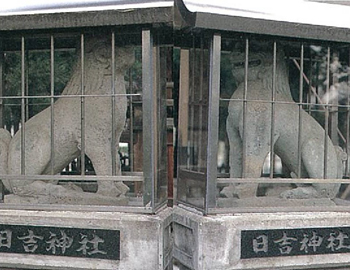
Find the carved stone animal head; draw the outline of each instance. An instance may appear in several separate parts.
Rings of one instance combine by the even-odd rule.
[[[85,90],[85,94],[102,93],[110,88],[107,84],[103,84],[103,80],[110,80],[110,76],[112,72],[111,66],[112,62],[112,49],[110,37],[100,36],[89,37],[87,36],[84,43],[84,68],[85,78],[89,78],[89,83],[86,84]],[[134,47],[115,47],[115,70],[117,74],[124,75],[127,70],[132,66],[135,60],[134,51]],[[68,83],[62,94],[78,94],[81,92],[80,87],[82,67],[81,66],[81,49],[78,47],[77,54],[77,60],[71,79]],[[105,89],[101,89],[102,84],[106,86]],[[120,80],[117,84],[121,84]]]
[[[249,53],[248,58],[248,80],[256,80],[260,77],[259,75],[265,68],[268,61],[268,55],[264,53]],[[245,53],[239,52],[233,52],[231,56],[232,69],[232,73],[234,78],[238,84],[239,84],[244,82],[245,74],[245,68],[246,62],[245,64],[246,58]]]
[[[249,90],[249,82],[252,81],[262,80],[265,90],[272,90],[273,78],[274,62],[272,50],[268,51],[260,50],[262,51],[255,52],[253,51],[248,53],[248,72],[247,76],[248,82],[248,92]],[[289,86],[288,73],[288,69],[286,63],[285,56],[283,50],[278,50],[276,57],[276,88],[277,94],[281,94],[290,99],[291,95]],[[246,57],[245,53],[239,52],[233,52],[231,56],[232,70],[233,76],[236,81],[237,85],[244,83],[245,75],[245,61]]]
[[[100,64],[105,65],[105,67],[110,69],[110,65],[112,60],[112,52],[111,39],[104,37],[94,37],[90,38],[87,38],[85,44],[86,59],[90,59],[90,61],[97,62]],[[115,65],[116,70],[124,71],[132,66],[135,60],[134,51],[134,47],[116,47],[115,52]]]

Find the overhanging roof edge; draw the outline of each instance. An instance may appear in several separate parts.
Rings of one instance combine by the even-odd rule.
[[[187,23],[186,27],[223,31],[232,31],[249,33],[273,35],[289,37],[326,40],[330,41],[345,42],[350,42],[350,18],[347,28],[344,23],[342,27],[338,26],[321,24],[320,25],[306,21],[304,23],[289,21],[284,21],[276,19],[267,19],[268,16],[260,16],[263,12],[257,13],[258,15],[249,17],[245,16],[232,15],[230,12],[215,13],[215,9],[209,9],[203,8],[194,9],[194,6],[188,4],[200,1],[198,0],[176,0],[176,6],[181,6],[182,4],[181,14],[183,18],[192,18],[192,20],[184,19]],[[344,6],[337,6],[337,10],[339,7],[346,8],[350,12],[350,7]],[[312,3],[318,5],[326,5],[328,4]],[[304,2],[304,0],[296,0],[296,2]],[[231,2],[239,2],[235,0]],[[252,2],[253,0],[245,0]],[[222,0],[216,0],[220,2]]]
[[[189,12],[194,13],[212,14],[236,17],[267,20],[271,21],[295,23],[310,25],[315,25],[328,27],[345,28],[350,28],[350,17],[347,15],[350,14],[350,6],[326,3],[312,2],[305,0],[282,1],[270,0],[260,1],[262,0],[233,0],[229,1],[225,0],[217,0],[213,1],[209,0],[180,0]]]
[[[122,26],[131,25],[154,24],[165,24],[172,25],[173,21],[173,6],[168,7],[148,8],[124,10],[110,10],[96,11],[74,12],[62,13],[25,15],[5,16],[0,16],[0,31],[30,30],[47,29],[72,28],[102,26]]]
[[[0,11],[0,16],[32,15],[39,14],[47,14],[77,12],[102,11],[107,10],[120,10],[135,9],[150,8],[173,7],[173,0],[29,0],[24,4],[20,1],[8,1],[1,4]]]
[[[195,23],[191,26],[194,28],[211,30],[239,32],[266,35],[272,35],[284,37],[299,38],[330,41],[339,42],[350,42],[350,29],[344,28],[328,27],[324,26],[303,24],[257,19],[240,17],[236,17],[221,15],[201,13],[196,13],[196,18]]]

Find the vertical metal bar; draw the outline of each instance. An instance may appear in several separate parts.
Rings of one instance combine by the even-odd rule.
[[[302,161],[301,148],[302,128],[302,113],[303,107],[302,109],[303,97],[303,83],[304,63],[304,44],[301,44],[300,61],[300,67],[299,86],[299,118],[298,137],[298,169],[297,174],[298,178],[301,178],[301,171]]]
[[[327,160],[328,154],[328,141],[329,123],[329,104],[325,105],[325,131],[324,148],[324,177],[326,180],[328,173],[328,164]]]
[[[152,186],[152,195],[154,203],[153,206],[154,210],[156,206],[155,199],[158,203],[158,187],[160,179],[161,171],[160,173],[161,168],[159,163],[160,159],[161,142],[162,138],[160,136],[159,128],[162,124],[163,116],[166,122],[166,114],[160,114],[160,89],[161,89],[160,84],[160,61],[161,57],[160,48],[157,44],[157,46],[153,47],[153,97],[154,104],[153,110],[153,114],[152,118],[154,123],[153,141],[154,145],[153,154],[154,152],[154,162],[153,166],[154,172],[154,180]],[[165,91],[165,88],[162,90]],[[157,38],[159,37],[157,34]]]
[[[153,67],[153,38],[150,29],[142,30],[142,71],[143,105],[143,150],[144,154],[143,159],[144,181],[144,186],[143,199],[144,205],[150,204],[153,209],[155,205],[154,202],[154,185],[156,178],[154,165],[155,163],[155,148],[157,143],[155,139],[156,133],[155,125],[154,112],[157,108],[156,107],[157,103],[154,99],[154,86],[153,73],[154,75]]]
[[[198,171],[202,171],[201,170],[204,166],[202,157],[203,153],[202,144],[203,127],[205,126],[203,122],[203,108],[204,104],[203,93],[203,86],[204,58],[204,51],[203,36],[201,36],[200,41],[200,49],[199,54],[200,60],[199,58],[200,64],[199,62],[200,67],[199,68],[200,72],[199,79],[200,79],[199,84],[199,99],[198,103],[199,109],[199,115],[198,128],[199,132],[198,137],[198,163],[199,161],[198,167]]]
[[[350,93],[348,90],[347,93],[347,97],[346,116],[346,151],[348,158],[350,153],[349,149],[350,145],[349,139],[350,141]],[[345,174],[345,176],[349,176],[349,157],[346,163]],[[349,49],[348,62],[349,64],[350,62],[350,51]],[[350,84],[350,83],[349,78],[347,83],[349,88]]]
[[[190,79],[190,69],[191,71],[190,62],[190,49],[180,49],[180,63],[179,86],[179,92],[178,127],[178,132],[179,136],[178,140],[178,177],[177,198],[179,201],[185,199],[180,199],[186,197],[187,189],[186,179],[182,179],[181,172],[183,166],[188,169],[190,168],[188,162],[188,144],[190,135],[189,134],[190,112]]]
[[[325,104],[325,127],[324,146],[324,174],[323,176],[326,180],[328,173],[328,164],[327,160],[328,154],[328,143],[329,125],[329,103]],[[327,76],[327,85],[326,92],[328,93],[330,89],[330,47],[328,47],[327,54],[327,70],[326,68]]]
[[[169,48],[158,46],[159,50],[158,73],[158,88],[157,92],[158,102],[158,117],[159,121],[158,130],[158,139],[159,143],[158,154],[158,180],[155,192],[157,196],[158,207],[163,204],[170,196],[172,192],[172,177],[171,177],[173,170],[172,152],[169,148],[169,135],[167,122],[167,101],[168,93],[167,80],[169,73],[169,68],[168,64],[169,58],[173,54],[169,55]],[[158,36],[159,40],[158,44],[161,44],[160,36]],[[171,186],[171,190],[169,190],[169,186]],[[167,189],[163,190],[163,187]]]
[[[220,88],[220,73],[221,51],[221,34],[214,34],[212,38],[210,49],[210,62],[209,85],[209,94],[208,121],[208,141],[207,164],[206,194],[205,205],[205,212],[208,213],[208,209],[216,206],[216,199],[217,177],[217,163],[218,141],[219,117],[219,110]]]
[[[248,88],[248,82],[249,62],[249,40],[250,39],[246,38],[245,43],[245,62],[244,71],[244,84],[243,105],[243,121],[242,142],[242,178],[246,178],[246,150],[247,146],[246,139],[247,116],[247,108]]]
[[[111,35],[111,65],[112,65],[111,70],[111,80],[112,80],[111,84],[112,88],[111,91],[112,97],[111,101],[112,115],[112,124],[111,122],[112,128],[112,139],[111,141],[112,145],[111,149],[112,161],[112,175],[116,175],[116,161],[117,153],[116,148],[117,150],[116,139],[116,122],[115,124],[116,116],[116,98],[115,93],[116,95],[115,82],[116,73],[115,66],[116,61],[115,56],[115,32],[113,31]]]
[[[179,132],[179,162],[180,166],[185,165],[187,169],[189,168],[188,164],[187,153],[188,142],[189,140],[188,127],[190,122],[189,119],[189,109],[190,103],[189,99],[190,93],[190,49],[181,49],[180,54],[180,63],[179,86],[179,91],[180,89],[179,96],[179,126],[178,124]],[[181,152],[186,151],[186,154]],[[183,162],[186,161],[186,164]],[[187,160],[181,160],[186,159]]]
[[[54,172],[55,153],[54,148],[55,150],[54,143],[54,93],[55,85],[54,81],[55,75],[54,62],[55,64],[54,51],[54,39],[53,35],[51,35],[50,46],[51,44],[50,53],[51,61],[50,59],[51,66],[50,71],[51,91],[50,104],[51,102],[51,119],[50,123],[51,131],[51,158],[50,156],[51,164],[51,173],[53,176]]]
[[[4,56],[3,45],[3,41],[0,37],[0,98],[0,128],[3,128],[4,126],[4,102],[3,97],[5,93],[4,92],[4,69]],[[0,203],[3,202],[4,202],[4,186],[2,181],[0,181]]]
[[[339,135],[341,136],[340,130],[338,135],[338,104],[338,100],[339,99],[335,98],[331,100],[329,110],[330,108],[329,121],[329,136],[334,146],[335,145],[339,145]],[[339,83],[339,80],[337,74],[332,72],[332,77],[330,78],[332,82],[332,85],[335,85]],[[339,58],[339,52],[333,52],[333,55],[335,55]]]
[[[0,97],[4,97],[4,74],[3,76],[4,69],[3,71],[4,65],[4,56],[3,45],[3,41],[4,40],[0,39]],[[0,101],[0,127],[4,127],[4,104],[4,100],[1,98]]]
[[[22,35],[21,42],[21,174],[24,175],[25,173],[25,128],[26,108],[25,96],[26,88],[25,82],[26,77],[25,74],[26,70],[25,69],[25,39]]]
[[[195,105],[195,81],[196,75],[195,71],[196,55],[195,38],[193,35],[192,59],[192,64],[191,66],[192,74],[191,82],[190,97],[190,138],[189,145],[190,149],[189,150],[190,156],[189,160],[190,164],[189,164],[191,169],[191,166],[193,170],[195,170],[194,157],[194,149],[195,145],[194,140],[195,140],[194,135],[194,119],[195,109],[194,111]],[[199,169],[199,165],[197,169],[198,171]]]
[[[133,109],[134,111],[133,104],[133,81],[131,69],[130,67],[128,74],[129,72],[129,94],[131,94],[129,98],[129,102],[130,120],[130,134],[129,140],[130,138],[129,153],[129,157],[130,157],[129,161],[130,167],[130,171],[133,172],[134,170],[134,114]]]
[[[309,78],[310,78],[309,83],[308,94],[308,98],[307,102],[308,102],[307,108],[307,112],[310,114],[311,114],[312,104],[312,92],[313,94],[312,87],[312,83],[313,69],[312,62],[311,47],[310,50],[309,48],[310,52],[309,71],[310,69]]]
[[[276,84],[276,79],[277,59],[277,45],[276,41],[274,41],[273,46],[273,73],[272,82],[271,111],[271,116],[270,145],[270,178],[273,178],[274,170],[274,140],[275,120],[275,114]]]
[[[159,45],[159,35],[157,35],[157,40],[156,45],[153,49],[153,80],[154,82],[153,99],[156,104],[153,111],[154,130],[154,140],[153,140],[155,144],[154,149],[155,156],[154,158],[155,164],[153,165],[155,177],[155,180],[153,184],[153,191],[154,203],[154,208],[155,210],[160,201],[159,193],[158,193],[161,182],[160,176],[163,176],[162,171],[163,167],[159,165],[162,158],[166,158],[166,153],[164,157],[160,157],[160,154],[167,152],[162,152],[163,148],[163,142],[166,142],[166,134],[161,134],[161,130],[162,131],[166,132],[166,112],[162,111],[162,100],[161,94],[166,93],[166,88],[164,84],[161,88],[161,65],[162,65],[162,71],[166,71],[165,67],[161,64],[162,61],[162,55],[161,50]],[[163,91],[162,93],[159,91]],[[166,143],[164,146],[166,147]],[[164,163],[166,164],[166,160]]]
[[[30,69],[29,64],[28,58],[29,60],[29,53],[27,50],[25,53],[25,68],[26,72],[25,77],[25,96],[29,96],[29,73]],[[26,99],[25,102],[25,121],[29,119],[30,117],[30,110],[29,99]]]
[[[84,59],[85,49],[85,38],[83,32],[81,35],[81,56],[80,54],[81,60],[81,110],[81,157],[80,155],[81,163],[81,175],[85,175],[85,95],[85,66],[84,68],[85,63]]]

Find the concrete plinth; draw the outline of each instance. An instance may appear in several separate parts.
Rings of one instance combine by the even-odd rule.
[[[171,260],[172,248],[171,226],[172,218],[172,210],[167,208],[154,215],[104,212],[43,211],[0,210],[0,268],[59,269],[76,269],[145,270],[165,270]]]
[[[248,269],[331,269],[340,267],[336,269],[350,269],[350,213],[332,212],[323,213],[319,212],[315,213],[267,213],[220,215],[203,216],[199,213],[189,211],[180,207],[174,207],[174,258],[183,265],[183,269],[211,270]]]

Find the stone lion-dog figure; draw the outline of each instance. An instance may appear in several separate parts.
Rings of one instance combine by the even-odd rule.
[[[124,127],[126,118],[127,101],[126,96],[118,95],[116,99],[115,112],[116,145],[112,145],[112,102],[110,96],[100,97],[96,96],[90,97],[85,97],[85,153],[92,161],[96,175],[112,176],[112,147],[118,147],[120,137]],[[58,174],[73,160],[81,155],[81,97],[61,97],[54,104],[54,155],[53,174]],[[25,175],[38,175],[51,174],[51,105],[25,122]],[[111,42],[105,38],[91,37],[86,37],[84,61],[85,79],[85,95],[110,95],[112,87],[111,78]],[[21,133],[20,129],[12,138],[6,129],[0,129],[0,174],[18,175],[21,171]],[[126,93],[124,74],[134,62],[134,53],[132,48],[116,48],[115,94],[122,94]],[[5,186],[11,193],[18,195],[41,194],[48,192],[46,184],[40,181],[2,180]],[[128,190],[127,186],[121,182],[107,181],[100,180],[98,184],[97,194],[113,197],[124,196]],[[77,61],[71,77],[61,95],[81,95],[81,61]],[[116,157],[118,174],[120,173],[118,156]]]
[[[263,163],[270,152],[271,142],[271,113],[272,107],[271,103],[273,74],[273,57],[272,53],[261,52],[255,53],[249,53],[249,59],[247,97],[247,108],[245,133],[246,149],[246,171],[245,178],[256,178],[261,177]],[[288,71],[283,51],[279,50],[277,54],[276,81],[275,108],[274,131],[273,137],[274,151],[281,159],[284,166],[293,174],[297,175],[298,169],[298,143],[299,121],[299,107],[293,100],[290,90],[288,78]],[[242,142],[243,126],[243,102],[236,100],[244,97],[244,69],[245,53],[239,53],[232,56],[233,68],[232,72],[238,86],[233,95],[229,104],[227,122],[227,131],[230,147],[230,176],[234,178],[242,178],[242,160],[243,146]],[[325,131],[314,118],[302,110],[301,115],[302,120],[301,145],[301,178],[324,178]],[[310,198],[334,198],[339,190],[341,184],[333,183],[321,184],[299,185],[295,188],[283,191],[279,196],[283,198],[305,199]],[[341,151],[338,146],[333,145],[331,139],[327,136],[328,149],[327,154],[327,179],[334,179],[342,177]],[[242,183],[229,186],[223,189],[221,194],[227,197],[236,197],[240,198],[256,196],[258,185],[251,183]]]

